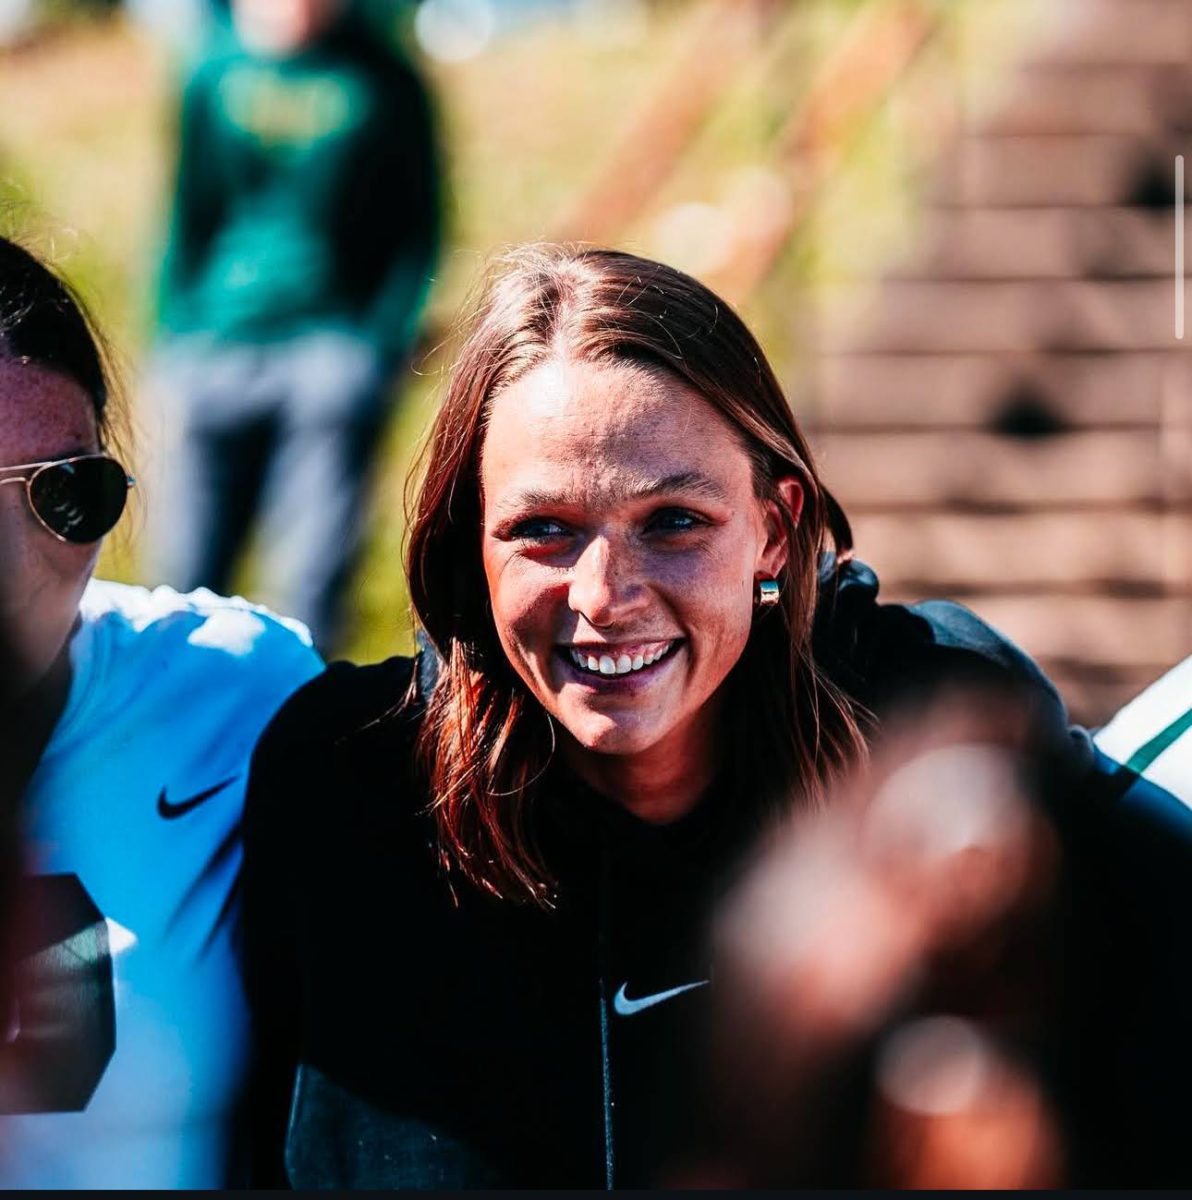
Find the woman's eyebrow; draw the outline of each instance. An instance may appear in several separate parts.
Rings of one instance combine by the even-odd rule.
[[[649,498],[653,496],[671,493],[693,493],[714,501],[727,502],[728,498],[723,486],[711,477],[696,471],[686,471],[669,475],[656,481],[615,487],[608,498],[616,502]],[[513,513],[582,504],[583,499],[569,493],[528,489],[516,493],[500,502],[497,507],[498,514]]]
[[[637,498],[672,492],[688,492],[697,494],[713,500],[727,501],[728,497],[722,485],[712,478],[697,471],[687,471],[670,475],[656,482],[639,489],[633,489],[632,496]]]

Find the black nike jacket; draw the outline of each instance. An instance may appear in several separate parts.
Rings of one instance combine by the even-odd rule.
[[[292,1186],[352,1188],[507,1186],[644,1186],[681,1159],[703,1126],[697,1047],[714,982],[703,936],[708,915],[740,862],[754,827],[717,791],[686,818],[662,828],[643,824],[560,769],[548,776],[536,814],[541,845],[564,888],[552,912],[499,901],[456,880],[453,893],[438,866],[427,794],[412,755],[420,709],[395,711],[419,662],[397,657],[369,668],[338,664],[304,687],[274,719],[254,758],[246,817],[243,915],[245,972],[261,1048],[261,1085],[256,1104],[259,1182],[275,1181],[282,1156]],[[1069,1079],[1084,1156],[1073,1162],[1073,1182],[1180,1182],[1178,1074],[1192,1065],[1181,1015],[1163,993],[1179,986],[1147,929],[1152,903],[1108,863],[1136,864],[1122,848],[1135,844],[1153,904],[1186,905],[1187,821],[1172,836],[1131,832],[1139,821],[1097,815],[1113,805],[1089,801],[1071,821],[1064,800],[1057,818],[1081,853],[1094,856],[1073,930],[1072,1004],[1076,1046],[1105,1046],[1123,1020],[1130,1045],[1109,1073],[1088,1060],[1089,1080]],[[1062,702],[1029,658],[962,607],[941,601],[907,607],[877,603],[877,580],[855,563],[825,587],[816,625],[816,655],[838,684],[879,716],[893,705],[953,682],[1009,682],[1033,708],[1040,741],[1052,743],[1071,777],[1092,770],[1087,738],[1069,736]]]

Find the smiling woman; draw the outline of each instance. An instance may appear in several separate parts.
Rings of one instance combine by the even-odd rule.
[[[735,314],[708,290],[680,272],[621,253],[528,251],[497,281],[456,366],[430,447],[411,539],[411,590],[420,621],[445,658],[445,683],[432,695],[420,745],[431,770],[444,855],[476,882],[504,895],[549,896],[551,870],[534,852],[522,814],[555,741],[578,776],[629,811],[658,824],[691,811],[716,774],[731,763],[743,808],[756,815],[781,805],[796,791],[814,799],[828,778],[862,748],[855,707],[824,676],[810,650],[819,565],[849,557],[849,523],[816,474],[807,446],[761,350]],[[473,521],[483,530],[480,561],[467,545]],[[779,593],[774,613],[759,613],[767,587]],[[456,737],[466,708],[473,738]],[[448,593],[465,601],[445,608]]]
[[[255,757],[246,820],[245,967],[265,1052],[265,1159],[298,1186],[634,1185],[665,1179],[699,1138],[697,1030],[713,988],[705,919],[760,828],[793,806],[822,803],[836,776],[865,757],[868,734],[885,708],[915,689],[962,677],[1021,688],[1047,736],[1065,737],[1063,705],[1027,658],[958,606],[937,603],[918,610],[876,604],[876,580],[852,559],[849,524],[822,482],[765,355],[738,317],[699,282],[660,264],[612,251],[531,248],[503,263],[468,327],[429,440],[411,526],[407,572],[426,650],[364,669],[341,664],[296,696],[270,727]]]

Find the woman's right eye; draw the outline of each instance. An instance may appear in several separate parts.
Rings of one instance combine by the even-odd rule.
[[[534,542],[539,542],[565,536],[570,532],[561,522],[550,518],[531,518],[520,522],[513,527],[510,532],[515,539]]]

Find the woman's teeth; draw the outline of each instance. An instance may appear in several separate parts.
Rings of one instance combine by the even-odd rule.
[[[607,654],[598,656],[575,648],[570,648],[570,656],[574,664],[588,672],[604,675],[622,675],[637,671],[658,661],[668,653],[674,643],[661,643],[655,646],[637,652],[632,655],[623,653],[615,657]]]

